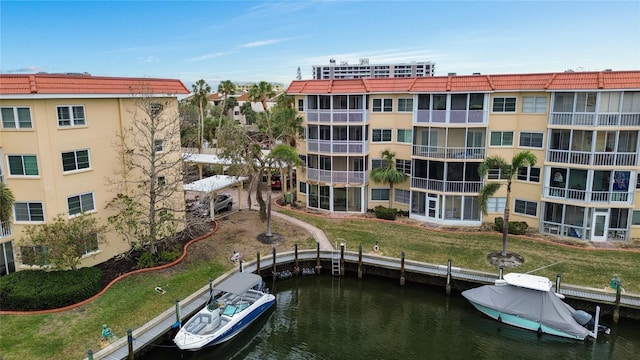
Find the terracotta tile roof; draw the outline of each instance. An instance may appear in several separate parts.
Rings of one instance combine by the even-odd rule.
[[[506,91],[545,91],[570,90],[596,90],[601,89],[622,90],[629,89],[640,90],[640,70],[634,71],[573,72],[517,74],[486,75],[441,76],[410,78],[377,78],[334,80],[298,80],[291,83],[287,90],[288,94],[338,94],[361,93],[433,92]]]
[[[20,75],[0,74],[0,95],[56,94],[128,94],[141,86],[149,87],[151,92],[158,94],[189,94],[188,90],[180,80],[170,79],[146,78],[105,77],[85,75],[47,74],[30,74]]]

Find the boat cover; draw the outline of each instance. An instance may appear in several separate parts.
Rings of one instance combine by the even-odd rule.
[[[471,302],[505,313],[515,315],[527,319],[535,321],[555,329],[575,336],[586,337],[589,332],[588,330],[576,322],[572,315],[575,311],[571,306],[565,303],[552,291],[541,291],[512,286],[504,286],[487,285],[465,291],[461,294]]]
[[[238,295],[242,295],[248,290],[261,283],[263,279],[259,275],[252,273],[237,272],[239,273],[235,273],[214,287],[217,290]]]

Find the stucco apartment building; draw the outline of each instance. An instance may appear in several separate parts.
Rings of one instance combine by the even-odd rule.
[[[130,132],[133,120],[143,116],[136,111],[136,100],[142,92],[159,109],[177,114],[177,96],[190,93],[179,80],[144,78],[101,77],[86,75],[44,74],[22,75],[4,75],[0,76],[0,104],[1,116],[0,141],[0,179],[13,192],[15,199],[12,222],[2,224],[0,235],[0,276],[27,267],[20,263],[20,243],[26,226],[43,224],[62,213],[68,219],[84,212],[95,216],[103,223],[110,214],[104,207],[116,194],[116,190],[107,184],[118,181],[124,165],[116,146],[118,132]],[[90,266],[104,261],[129,249],[129,244],[113,233],[98,234],[105,242],[88,245],[81,266]],[[176,139],[162,138],[155,141],[156,151],[170,141],[179,141],[179,134]],[[184,195],[180,192],[176,200],[184,205]]]
[[[476,226],[502,216],[506,201],[506,183],[499,172],[493,170],[483,179],[478,174],[478,166],[488,156],[499,155],[509,162],[516,152],[529,150],[538,157],[537,165],[519,172],[513,184],[510,204],[511,220],[522,221],[544,233],[595,241],[624,240],[640,237],[639,163],[640,101],[640,71],[603,71],[497,75],[442,76],[386,79],[311,80],[292,82],[286,92],[295,96],[299,113],[304,119],[306,138],[300,142],[298,150],[304,163],[304,171],[298,171],[299,199],[309,208],[336,213],[363,213],[378,205],[387,206],[391,196],[394,207],[409,212],[412,218],[436,224],[456,226]],[[382,165],[381,152],[386,149],[396,153],[396,167],[410,176],[406,182],[394,186],[394,193],[390,195],[388,184],[373,183],[369,177],[371,169]],[[489,202],[489,213],[485,217],[479,209],[477,198],[479,189],[486,181],[502,181],[504,185]]]

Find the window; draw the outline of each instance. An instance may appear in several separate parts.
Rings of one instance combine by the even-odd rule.
[[[84,250],[83,255],[86,255],[95,252],[99,250],[99,237],[98,233],[93,233],[89,235],[88,235],[86,239],[84,239]]]
[[[302,194],[306,194],[307,192],[307,184],[304,182],[299,182],[299,192]]]
[[[9,169],[9,175],[26,176],[39,176],[38,170],[37,159],[35,155],[8,155]]]
[[[640,210],[633,210],[632,217],[632,224],[630,225],[636,226],[640,226]]]
[[[542,148],[543,144],[543,133],[525,132],[520,132],[519,147],[523,147]]]
[[[77,151],[67,152],[62,153],[62,158],[63,170],[64,172],[85,169],[90,168],[89,155],[88,150],[81,150]]]
[[[506,180],[510,177],[500,168],[496,168],[494,169],[489,169],[487,173],[487,175],[488,179],[493,180]]]
[[[411,160],[396,159],[396,169],[409,175],[411,174]]]
[[[516,97],[495,97],[493,100],[493,112],[505,112],[512,113],[516,112]]]
[[[157,179],[157,184],[159,187],[163,187],[167,185],[167,181],[165,176],[158,176]]]
[[[546,113],[547,97],[529,96],[524,96],[522,102],[522,113]]]
[[[378,168],[385,167],[385,160],[383,159],[372,159],[371,162],[371,170]]]
[[[410,129],[398,129],[397,132],[397,142],[404,143],[412,143],[412,130]]]
[[[12,128],[32,128],[32,124],[30,112],[30,108],[26,107],[0,107],[0,112],[2,119],[2,127],[7,129]]]
[[[515,213],[533,216],[537,216],[537,202],[516,199],[515,201],[514,212]]]
[[[373,107],[372,111],[375,112],[391,112],[392,110],[392,99],[373,99]]]
[[[151,103],[150,106],[150,112],[153,117],[157,116],[162,112],[163,108],[164,108],[162,104],[158,103]]]
[[[638,174],[637,177],[636,185],[636,189],[640,189],[640,174]]]
[[[519,180],[539,183],[540,181],[540,175],[541,169],[537,167],[522,167],[524,168],[520,168],[516,178]]]
[[[33,222],[44,222],[43,204],[39,202],[14,202],[14,217],[16,221]]]
[[[411,98],[401,98],[399,99],[398,100],[398,112],[412,112],[413,110],[413,99]]]
[[[492,131],[491,134],[490,145],[493,146],[513,146],[513,134],[515,134],[511,131]]]
[[[395,196],[394,201],[400,203],[405,204],[409,204],[410,202],[410,194],[411,194],[409,190],[395,189]]]
[[[298,111],[300,111],[300,112],[304,111],[304,100],[302,99],[298,99]]]
[[[163,140],[156,140],[154,141],[155,147],[155,151],[158,152],[162,152],[163,150]]]
[[[94,200],[93,193],[86,193],[70,197],[67,199],[68,205],[69,214],[70,216],[95,210]]]
[[[73,126],[80,126],[86,124],[84,106],[58,106],[57,108],[58,124],[60,127]]]
[[[389,189],[371,189],[371,200],[374,201],[384,201],[384,200],[388,201],[389,199]]]
[[[487,212],[490,213],[504,213],[504,209],[506,205],[506,198],[502,197],[492,197],[487,200]]]
[[[373,129],[372,132],[372,142],[391,142],[392,138],[392,130],[390,129]]]

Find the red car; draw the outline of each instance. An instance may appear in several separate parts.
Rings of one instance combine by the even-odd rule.
[[[280,175],[272,175],[271,188],[274,190],[281,190],[282,188],[282,180]],[[290,190],[291,188],[291,184],[290,177],[287,176],[287,189]],[[294,175],[293,182],[294,187],[296,184],[296,180]]]

